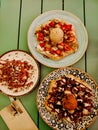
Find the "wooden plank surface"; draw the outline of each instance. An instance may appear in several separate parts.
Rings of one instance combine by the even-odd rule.
[[[40,15],[41,11],[41,1],[37,2],[39,1],[33,0],[29,0],[29,3],[27,0],[23,0],[21,4],[22,4],[21,7],[20,25],[19,45],[19,49],[27,51],[29,53],[30,53],[27,45],[27,35],[29,27],[33,20],[39,15]],[[38,86],[37,85],[33,92],[28,95],[24,96],[20,98],[23,104],[28,112],[31,116],[35,123],[38,125],[38,113],[36,103],[36,94]]]
[[[81,69],[88,72],[88,73],[92,75],[98,84],[98,77],[97,68],[98,60],[97,56],[98,52],[98,35],[98,25],[97,23],[98,19],[98,15],[97,11],[98,7],[98,0],[0,0],[0,46],[1,50],[0,51],[0,55],[1,55],[5,52],[14,49],[19,49],[24,50],[28,52],[30,52],[28,47],[27,44],[27,33],[30,25],[33,20],[42,13],[51,10],[63,10],[68,11],[74,14],[80,18],[80,19],[85,25],[86,26],[89,38],[89,42],[88,46],[87,51],[81,59],[75,64],[73,66]],[[39,80],[39,84],[36,87],[33,92],[20,98],[21,101],[23,105],[26,109],[29,114],[39,128],[39,130],[52,130],[42,119],[39,115],[38,112],[36,104],[36,96],[38,88],[40,83],[46,75],[50,73],[50,72],[55,69],[41,65],[41,76]],[[6,106],[10,103],[9,99],[5,96],[1,94],[0,95],[0,110]],[[98,119],[87,129],[90,130],[97,130],[98,128]],[[0,130],[8,130],[8,129],[4,122],[0,116]]]
[[[17,49],[18,28],[19,14],[19,5],[20,1],[19,0],[15,1],[11,0],[10,1],[6,0],[1,0],[0,15],[0,45],[2,48],[0,51],[0,55],[9,50],[16,49]]]
[[[98,6],[98,0],[85,0],[85,4],[86,20],[86,25],[88,32],[89,41],[89,45],[87,51],[87,58],[86,56],[87,64],[87,71],[96,81],[98,84],[98,66],[97,68],[98,64],[98,55],[97,57],[98,53],[98,35],[97,37],[98,33],[98,12],[97,14]],[[87,129],[89,130],[98,130],[98,117],[93,124]]]
[[[78,17],[84,25],[85,27],[84,20],[84,5],[82,0],[73,0],[73,2],[70,0],[68,1],[64,1],[64,8],[65,12],[66,10],[72,13]],[[85,71],[85,53],[84,55],[78,62],[73,65],[75,67],[80,68]]]
[[[97,0],[91,1],[93,0],[88,0],[85,2],[86,14],[86,24],[88,32],[89,40],[89,44],[87,52],[87,71],[94,77],[98,84],[98,72],[97,74],[98,69],[97,64],[98,66],[98,56],[97,58],[98,52],[98,46],[97,48],[98,44],[98,21],[97,23],[98,19],[98,15],[97,11],[98,7],[98,2]]]
[[[20,0],[14,1],[16,0],[12,1],[14,0],[0,0],[0,55],[1,55],[7,51],[14,49],[17,49],[18,35],[18,28],[19,14]],[[1,94],[0,95],[0,110],[2,109],[10,103],[9,99],[8,97]],[[2,119],[0,115],[0,130],[8,130],[7,126],[6,125]]]

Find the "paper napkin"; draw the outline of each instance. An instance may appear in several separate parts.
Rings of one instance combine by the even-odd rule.
[[[9,105],[0,111],[0,114],[3,119],[7,125],[9,129],[10,130],[38,130],[37,126],[35,124],[31,118],[28,114],[23,106],[19,100],[15,100],[17,101],[14,101]]]

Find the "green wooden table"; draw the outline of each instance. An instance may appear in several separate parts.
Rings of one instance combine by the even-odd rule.
[[[79,17],[86,27],[87,28],[88,36],[88,47],[86,52],[82,59],[80,60],[75,64],[73,66],[81,69],[89,73],[96,81],[98,83],[98,32],[98,0],[0,0],[0,55],[10,50],[17,49],[25,50],[25,51],[29,52],[29,50],[27,44],[27,35],[28,29],[32,21],[38,16],[42,13],[49,10],[65,10],[70,12],[74,14]],[[52,130],[41,118],[38,113],[37,107],[36,104],[36,95],[39,85],[37,85],[33,92],[27,95],[20,98],[21,101],[24,106],[29,114],[36,124],[38,126],[39,130]],[[0,95],[0,110],[2,109],[10,103],[10,101],[8,97],[1,94]],[[54,69],[50,68],[43,65],[41,65],[41,77],[39,84],[44,77]],[[87,129],[90,130],[98,130],[98,119],[96,119],[96,121]],[[8,128],[0,116],[0,130],[8,130]]]

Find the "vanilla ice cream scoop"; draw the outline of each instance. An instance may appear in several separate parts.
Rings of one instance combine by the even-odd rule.
[[[55,44],[59,43],[63,41],[63,38],[64,34],[61,28],[54,28],[50,30],[50,37],[51,41]]]

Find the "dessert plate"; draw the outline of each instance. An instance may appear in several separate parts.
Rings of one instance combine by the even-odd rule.
[[[71,67],[62,67],[64,68],[57,69],[53,71],[45,77],[39,87],[39,89],[37,95],[37,104],[39,112],[40,115],[45,122],[51,127],[56,130],[74,130],[84,130],[86,128],[96,119],[98,110],[98,88],[96,83],[92,77],[87,73],[86,73],[83,71],[82,70]],[[57,115],[58,114],[53,114],[54,110],[53,112],[48,109],[47,108],[45,104],[45,100],[46,101],[49,89],[50,82],[56,79],[60,79],[58,78],[61,77],[68,76],[69,75],[73,76],[84,84],[85,84],[86,87],[89,86],[91,90],[92,88],[93,100],[94,104],[91,112],[87,115],[82,117],[80,114],[81,120],[77,122],[70,122],[70,121],[67,114],[67,119],[69,120],[62,120],[61,116]],[[81,84],[80,90],[78,87],[79,93],[80,93],[82,85]],[[86,98],[87,98],[87,93],[86,96],[82,96]],[[82,95],[84,93],[84,89],[83,91]],[[60,101],[60,96],[59,98],[59,103]],[[58,111],[60,110],[56,109],[58,113]],[[76,97],[77,101],[78,101],[78,96],[77,99]],[[75,109],[78,111],[78,108]],[[84,98],[83,101],[84,102],[85,102]],[[76,87],[75,90],[77,90]],[[51,106],[50,106],[51,108],[53,107]],[[84,111],[87,112],[87,111],[88,110]],[[78,118],[79,116],[79,115],[77,116]],[[76,118],[76,115],[74,115],[75,116]],[[71,115],[70,118],[72,117]],[[75,120],[74,118],[73,120]],[[60,106],[60,103],[59,104]],[[87,106],[87,103],[86,104]]]
[[[81,59],[81,58],[84,54],[87,48],[88,44],[88,37],[86,29],[81,20],[76,16],[69,12],[60,10],[51,10],[53,11],[49,11],[44,13],[40,15],[36,18],[35,19],[31,24],[29,28],[27,36],[28,46],[30,51],[35,58],[37,60],[41,63],[49,67],[58,68],[66,66],[69,66],[75,63]],[[37,42],[36,36],[35,35],[35,31],[36,27],[37,27],[42,24],[48,21],[48,20],[55,19],[53,18],[58,18],[64,20],[68,23],[72,24],[74,27],[76,31],[77,40],[79,45],[79,47],[77,51],[77,52],[74,53],[58,61],[55,61],[45,57],[36,50]]]
[[[21,50],[14,50],[7,52],[0,57],[0,90],[3,94],[7,94],[6,95],[15,97],[24,95],[28,93],[33,90],[37,83],[39,79],[39,74],[40,72],[38,63],[37,63],[33,57],[26,52]]]

